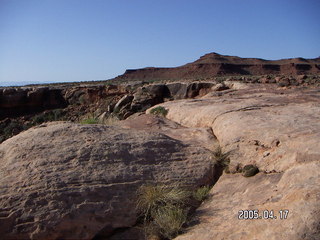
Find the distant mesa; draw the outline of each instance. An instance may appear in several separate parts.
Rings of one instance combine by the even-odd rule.
[[[299,57],[297,58],[282,59],[278,60],[268,60],[257,58],[243,58],[235,56],[222,55],[214,52],[203,55],[196,61],[178,67],[170,68],[149,67],[140,69],[127,69],[124,74],[117,77],[114,79],[123,80],[158,80],[187,79],[208,78],[223,75],[264,75],[268,74],[285,75],[316,74],[320,74],[320,57],[312,59],[307,59]]]

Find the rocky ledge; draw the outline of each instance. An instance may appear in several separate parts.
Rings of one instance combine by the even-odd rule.
[[[224,173],[212,189],[210,195],[210,199],[198,209],[197,214],[199,224],[191,228],[184,234],[178,237],[179,240],[200,239],[274,239],[315,240],[320,238],[320,150],[319,146],[320,134],[320,89],[294,89],[288,90],[271,88],[267,86],[252,87],[219,95],[210,93],[199,99],[168,102],[160,105],[168,109],[167,118],[188,127],[210,127],[223,149],[232,151],[228,174]],[[249,164],[256,166],[261,170],[257,175],[246,179],[239,170]],[[244,220],[238,212],[242,210],[258,210],[262,219],[250,219]],[[263,210],[273,211],[277,219],[264,219]],[[279,211],[288,210],[288,216],[284,219]]]

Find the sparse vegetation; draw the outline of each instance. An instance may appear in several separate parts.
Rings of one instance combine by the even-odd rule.
[[[106,125],[113,125],[120,121],[120,120],[117,116],[113,115],[111,115],[105,119],[103,119],[101,123],[100,121],[98,122]]]
[[[228,166],[230,162],[230,158],[231,151],[225,152],[223,152],[221,147],[219,147],[214,151],[213,155],[215,163],[217,164],[224,169],[226,169]]]
[[[147,237],[154,236],[158,236],[159,238],[170,239],[174,238],[182,229],[183,224],[186,222],[187,218],[188,209],[186,203],[190,195],[190,193],[177,186],[162,186],[144,185],[139,188],[138,193],[137,209],[140,213],[143,220],[144,227]]]
[[[99,122],[97,118],[96,118],[90,117],[92,118],[88,118],[81,121],[81,124],[98,124]]]
[[[182,232],[183,227],[186,223],[188,219],[188,215],[192,213],[199,205],[203,201],[208,198],[212,185],[207,185],[200,187],[191,193],[176,186],[171,187],[165,186],[161,186],[143,185],[138,191],[138,195],[137,208],[140,213],[143,220],[144,229],[147,239],[172,239]],[[219,146],[214,152],[214,163],[224,169],[228,166],[230,161],[229,157],[231,152],[223,152]]]
[[[256,175],[259,171],[258,167],[254,165],[250,164],[249,165],[245,165],[242,169],[242,175],[245,177],[250,177]]]
[[[160,208],[159,208],[155,211],[153,216],[155,225],[156,225],[159,230],[159,232],[164,238],[171,239],[175,237],[181,232],[182,228],[185,223],[187,219],[187,209],[185,209],[176,205],[167,205],[169,206],[164,206]]]
[[[201,202],[205,200],[208,196],[209,192],[210,192],[211,188],[210,186],[203,186],[199,188],[193,193],[193,198],[198,201]]]
[[[4,122],[0,124],[0,143],[11,137],[16,134],[24,130],[24,128],[22,124],[20,122],[13,120],[8,123]]]
[[[182,189],[177,186],[173,186],[169,187],[162,185],[158,186],[148,185],[144,185],[139,188],[138,192],[138,196],[137,207],[140,213],[147,218],[151,216],[152,212],[156,211],[159,207],[171,205],[176,204],[183,204],[186,199],[188,198],[189,194],[188,192]]]
[[[64,120],[65,114],[65,112],[61,109],[56,109],[54,110],[49,110],[39,114],[37,114],[32,117],[29,116],[22,120],[21,118],[14,119],[10,120],[9,119],[1,122],[0,125],[0,143],[24,130],[26,130],[33,126],[39,125],[45,122]]]
[[[168,112],[168,110],[161,106],[157,106],[159,107],[156,107],[150,110],[150,113],[156,115],[160,115],[164,117],[166,117],[166,116]]]
[[[33,126],[41,124],[45,122],[58,121],[64,120],[65,113],[64,112],[62,109],[55,109],[55,110],[43,112],[43,113],[36,115],[31,119],[31,126]]]

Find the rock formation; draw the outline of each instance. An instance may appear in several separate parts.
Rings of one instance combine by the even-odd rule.
[[[47,87],[43,87],[41,88],[28,88],[24,89],[20,88],[10,88],[0,89],[0,120],[1,120],[7,117],[16,117],[22,115],[39,112],[50,109],[59,108],[63,108],[67,106],[67,104],[61,93],[61,89],[50,89]]]
[[[137,217],[137,212],[135,207],[136,191],[139,186],[146,183],[179,183],[193,189],[201,185],[212,181],[214,177],[214,169],[211,152],[197,144],[193,145],[171,138],[164,134],[147,131],[121,128],[115,126],[93,125],[83,125],[57,122],[34,127],[0,144],[0,236],[4,239],[91,239],[102,231],[105,236],[111,235],[116,229],[132,227],[136,223]]]
[[[320,74],[320,58],[311,59],[297,58],[277,60],[268,60],[253,58],[243,58],[232,56],[221,55],[216,53],[209,53],[194,62],[179,67],[171,68],[161,68],[151,67],[140,69],[133,69],[127,70],[124,74],[117,77],[116,79],[123,80],[168,80],[172,79],[177,80],[185,79],[210,78],[219,75],[255,75],[278,74],[288,75],[309,74]]]
[[[229,168],[230,174],[223,174],[211,191],[211,198],[201,206],[197,213],[199,224],[192,227],[184,234],[178,237],[179,240],[200,239],[206,240],[213,239],[291,239],[295,240],[308,239],[320,239],[320,159],[319,141],[320,137],[320,95],[317,89],[279,89],[268,86],[257,86],[242,90],[221,92],[219,96],[210,94],[201,99],[167,102],[160,105],[169,110],[166,117],[187,127],[210,127],[224,149],[233,151]],[[273,211],[277,219],[258,219],[244,220],[238,219],[240,210],[259,210],[262,217],[264,210]],[[250,178],[243,177],[239,170],[247,164],[252,164],[260,168],[260,173]],[[280,210],[290,210],[287,219],[280,219]]]

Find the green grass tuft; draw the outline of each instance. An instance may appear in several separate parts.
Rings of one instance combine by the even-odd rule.
[[[88,118],[83,120],[82,119],[81,124],[98,124],[99,123],[98,119],[94,118]]]
[[[208,196],[209,192],[210,192],[211,188],[210,186],[205,186],[198,188],[193,194],[193,198],[198,201],[201,202],[205,200]]]
[[[164,117],[166,117],[167,113],[168,115],[168,110],[161,106],[157,106],[159,107],[156,107],[150,110],[150,113],[156,115],[160,115]]]
[[[228,167],[230,163],[230,158],[229,158],[231,153],[230,151],[226,152],[223,152],[221,147],[219,147],[214,151],[213,155],[215,163],[217,164],[224,169]]]

